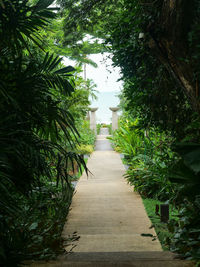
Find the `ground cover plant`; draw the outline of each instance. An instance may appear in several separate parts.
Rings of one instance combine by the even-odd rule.
[[[31,196],[23,196],[13,190],[14,196],[13,195],[14,200],[18,202],[15,213],[10,215],[5,218],[1,218],[0,228],[1,230],[1,262],[2,266],[16,266],[21,262],[25,260],[40,259],[56,258],[57,255],[64,252],[62,244],[64,240],[61,237],[63,226],[65,222],[65,216],[67,215],[73,192],[68,186],[58,187],[57,188],[56,183],[51,183],[45,182],[39,188],[35,188],[31,193]]]
[[[143,196],[143,203],[146,211],[150,219],[152,224],[150,227],[153,227],[155,230],[164,251],[165,250],[169,250],[169,245],[168,241],[172,239],[173,235],[172,232],[169,231],[168,226],[166,223],[161,222],[160,217],[159,210],[157,213],[156,210],[156,205],[160,205],[165,203],[154,199],[148,198],[144,198]],[[179,219],[178,216],[178,211],[171,205],[170,204],[169,213],[170,220],[172,220],[177,223]],[[155,237],[152,237],[152,240],[155,240]]]

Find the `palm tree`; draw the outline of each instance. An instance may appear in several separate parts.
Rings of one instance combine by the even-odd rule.
[[[57,182],[64,181],[70,186],[68,179],[69,175],[67,171],[68,161],[72,162],[76,161],[79,166],[83,165],[86,168],[84,161],[82,157],[73,152],[74,142],[79,135],[76,129],[73,117],[68,110],[65,109],[60,96],[65,95],[70,95],[74,90],[71,75],[74,70],[71,66],[63,67],[61,65],[62,58],[48,53],[44,53],[43,44],[39,32],[39,30],[47,25],[50,19],[56,17],[55,8],[48,7],[54,1],[46,0],[39,0],[34,4],[30,1],[26,0],[22,1],[18,0],[13,1],[7,0],[0,1],[0,58],[0,144],[1,148],[0,157],[0,217],[3,218],[0,222],[1,235],[4,235],[4,241],[10,225],[7,224],[7,216],[14,216],[17,209],[17,200],[15,194],[24,194],[28,195],[33,188],[40,185],[42,179],[50,179],[56,176]],[[4,251],[4,244],[1,244],[0,250]],[[52,171],[52,163],[55,169]]]

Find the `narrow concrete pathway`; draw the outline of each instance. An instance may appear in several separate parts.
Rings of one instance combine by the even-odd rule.
[[[97,138],[95,146],[95,151],[113,151],[113,147],[112,149],[110,141],[105,137],[109,136],[108,128],[101,128],[100,131],[100,135],[97,135]]]
[[[63,237],[67,238],[73,235],[74,231],[80,237],[78,241],[72,243],[72,247],[76,245],[73,250],[75,252],[97,252],[142,251],[162,251],[161,246],[158,240],[152,241],[152,237],[147,237],[141,236],[142,233],[156,235],[154,229],[150,229],[151,223],[147,216],[140,196],[135,192],[133,192],[133,188],[129,186],[123,177],[125,170],[120,158],[120,155],[111,148],[109,140],[106,139],[107,129],[102,129],[102,135],[97,136],[96,150],[88,160],[88,167],[92,174],[88,177],[84,174],[80,180],[76,188],[77,192],[74,197],[69,215],[63,231]],[[65,250],[71,249],[70,246]]]
[[[151,223],[146,213],[140,196],[128,185],[123,177],[125,170],[120,158],[119,154],[112,150],[109,141],[105,138],[108,134],[107,129],[102,129],[101,135],[97,136],[96,150],[88,160],[88,167],[92,174],[88,177],[83,174],[76,188],[76,193],[73,198],[70,212],[63,230],[63,237],[68,240],[71,239],[65,248],[67,252],[73,252],[62,257],[58,261],[31,265],[34,267],[38,266],[55,267],[64,266],[77,267],[81,266],[90,267],[98,267],[117,266],[122,267],[127,266],[154,267],[191,266],[190,263],[177,260],[174,260],[172,253],[167,252],[163,252],[158,239],[152,242],[152,238],[148,236],[143,236],[140,234],[151,234],[156,237],[154,229],[150,229]]]

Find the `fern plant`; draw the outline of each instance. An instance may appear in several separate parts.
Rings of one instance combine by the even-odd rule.
[[[23,231],[23,224],[17,225],[17,215],[22,216],[25,212],[23,204],[24,199],[31,199],[34,191],[44,185],[46,181],[66,182],[67,190],[71,191],[67,166],[72,162],[76,162],[79,167],[83,166],[87,169],[82,156],[73,152],[79,136],[72,114],[66,109],[62,99],[74,92],[74,86],[71,77],[74,70],[71,66],[65,67],[61,65],[62,57],[44,52],[43,41],[40,36],[40,29],[45,27],[56,15],[55,8],[48,7],[54,2],[50,0],[29,1],[13,0],[1,0],[0,5],[0,127],[0,144],[1,148],[0,157],[0,224],[1,232],[0,237],[1,241],[0,248],[0,262],[7,266],[10,261],[12,266],[16,266],[17,256],[24,253],[18,249],[24,247],[23,235],[17,234],[17,230]],[[12,256],[7,254],[8,250],[12,251]],[[54,223],[53,216],[48,222]],[[28,238],[31,236],[27,232]]]

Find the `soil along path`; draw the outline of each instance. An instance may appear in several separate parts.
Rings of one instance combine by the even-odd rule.
[[[73,235],[75,231],[80,238],[76,242],[72,242],[71,246],[66,247],[66,251],[75,246],[72,251],[77,252],[107,252],[154,251],[162,251],[161,246],[158,240],[152,241],[152,237],[148,236],[141,236],[141,234],[147,234],[156,235],[154,230],[149,228],[152,225],[147,216],[140,196],[128,185],[123,177],[125,170],[120,158],[119,154],[112,150],[109,140],[106,139],[107,134],[106,129],[102,129],[101,135],[97,136],[96,150],[88,160],[88,167],[92,174],[88,177],[84,174],[81,178],[76,188],[77,192],[74,197],[69,215],[63,231],[63,237],[66,238]]]

